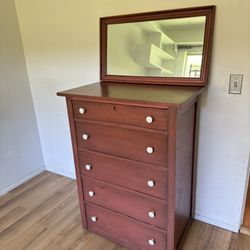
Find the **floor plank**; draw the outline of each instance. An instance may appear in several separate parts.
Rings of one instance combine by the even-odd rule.
[[[51,173],[45,171],[31,180],[23,184],[0,198],[0,249],[9,250],[62,250],[66,249],[75,250],[126,250],[126,249],[110,241],[83,229],[81,224],[76,185],[74,180]],[[194,221],[190,228],[182,248],[184,250],[250,250],[250,236],[239,234],[235,234],[211,225],[198,221]]]
[[[199,221],[194,221],[189,231],[184,243],[183,250],[195,250],[193,249],[200,250],[206,249],[217,250],[228,250],[230,247],[231,240],[232,234],[231,232]]]
[[[249,250],[250,248],[250,237],[249,235],[241,234],[237,234],[233,233],[232,235],[232,239],[230,247],[230,250]]]

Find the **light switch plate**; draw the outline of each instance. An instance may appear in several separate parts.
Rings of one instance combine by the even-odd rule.
[[[243,79],[243,75],[241,74],[232,74],[230,75],[229,88],[229,94],[241,94],[242,88]]]

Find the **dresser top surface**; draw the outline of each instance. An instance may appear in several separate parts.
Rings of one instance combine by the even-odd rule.
[[[58,91],[57,95],[61,96],[77,98],[81,98],[87,100],[94,100],[96,101],[101,100],[107,102],[116,102],[121,103],[126,102],[138,104],[147,104],[150,106],[166,107],[170,106],[179,107],[197,97],[201,92],[203,88],[199,87],[168,86],[143,84],[137,84],[109,83],[105,82],[99,83],[100,82],[87,85],[65,91],[59,92]]]

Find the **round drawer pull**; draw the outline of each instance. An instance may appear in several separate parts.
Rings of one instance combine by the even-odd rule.
[[[86,170],[90,171],[92,168],[93,167],[89,164],[86,164],[85,167]]]
[[[95,192],[93,191],[89,191],[88,193],[90,197],[93,197],[95,194]]]
[[[82,136],[83,140],[87,140],[89,137],[89,135],[87,134],[83,134]]]
[[[151,218],[155,218],[156,214],[154,211],[150,211],[148,214],[149,217]]]
[[[148,154],[152,154],[154,152],[154,148],[150,146],[146,148],[146,150]]]
[[[80,114],[84,114],[86,111],[86,109],[81,107],[80,109],[79,107],[79,112]]]
[[[155,239],[150,239],[148,242],[148,243],[150,246],[154,246],[156,242],[155,243]]]
[[[97,220],[97,216],[92,216],[91,219],[92,222],[96,222]]]
[[[153,122],[154,118],[151,116],[147,116],[146,118],[146,122],[150,124]]]
[[[152,180],[148,180],[147,184],[149,188],[150,187],[154,187],[155,186],[155,182]]]

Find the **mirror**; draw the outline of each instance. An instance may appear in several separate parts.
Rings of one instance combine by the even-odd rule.
[[[163,20],[127,23],[123,24],[114,24],[108,26],[107,49],[107,74],[112,75],[152,76],[195,77],[200,77],[205,24],[206,16],[183,18]]]
[[[101,18],[101,80],[106,81],[132,82],[139,83],[150,83],[178,85],[205,85],[207,80],[208,70],[210,55],[214,14],[215,6],[193,8],[137,14],[130,15]]]

